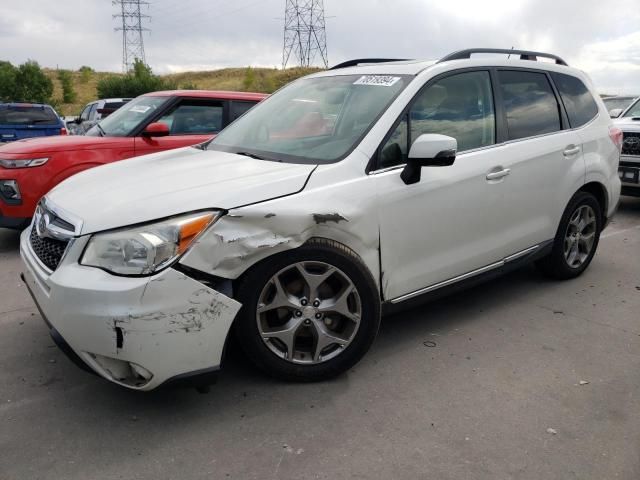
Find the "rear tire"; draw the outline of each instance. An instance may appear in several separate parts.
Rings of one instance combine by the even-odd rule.
[[[602,209],[596,198],[591,193],[579,191],[572,197],[563,214],[553,243],[553,247],[550,254],[536,262],[536,266],[544,274],[552,278],[563,280],[577,277],[583,273],[592,260],[597,248],[602,227]]]
[[[355,365],[369,349],[377,334],[380,322],[380,299],[376,285],[370,273],[357,254],[343,245],[327,239],[312,239],[297,249],[277,254],[261,262],[246,273],[237,285],[237,300],[243,304],[235,323],[235,334],[242,348],[253,363],[267,374],[289,381],[307,382],[324,380],[338,375]]]

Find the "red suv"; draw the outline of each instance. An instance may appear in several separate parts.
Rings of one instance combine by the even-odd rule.
[[[39,199],[53,187],[68,177],[86,169],[112,162],[155,152],[198,144],[208,140],[267,95],[255,93],[189,90],[154,92],[136,98],[94,126],[83,136],[61,136],[17,141],[0,147],[0,227],[22,228],[28,225]]]

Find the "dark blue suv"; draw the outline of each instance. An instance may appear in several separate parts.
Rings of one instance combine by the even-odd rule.
[[[2,103],[0,106],[0,143],[11,142],[17,140],[36,137],[59,135],[67,135],[66,127],[63,121],[51,106],[44,104],[18,103]]]

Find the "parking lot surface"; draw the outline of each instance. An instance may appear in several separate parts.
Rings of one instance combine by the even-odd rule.
[[[616,219],[604,232],[594,261],[582,278],[560,283],[547,280],[529,267],[475,288],[384,319],[380,334],[370,353],[349,373],[329,382],[298,385],[272,380],[255,371],[233,345],[218,384],[206,395],[191,389],[158,391],[146,394],[126,390],[79,370],[55,347],[19,276],[18,234],[0,229],[0,479],[227,479],[512,479],[640,479],[640,254],[640,199],[624,198]]]

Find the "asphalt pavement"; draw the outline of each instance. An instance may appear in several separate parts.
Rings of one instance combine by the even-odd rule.
[[[530,266],[472,289],[384,319],[380,334],[370,353],[348,373],[332,381],[302,385],[279,382],[259,374],[232,346],[219,381],[207,395],[188,389],[141,393],[128,391],[77,369],[54,345],[43,322],[19,278],[18,234],[0,228],[0,480],[47,479],[429,479],[441,480],[549,479],[640,479],[640,199],[624,198],[615,222],[604,231],[594,263],[581,278],[561,283],[546,280]]]

